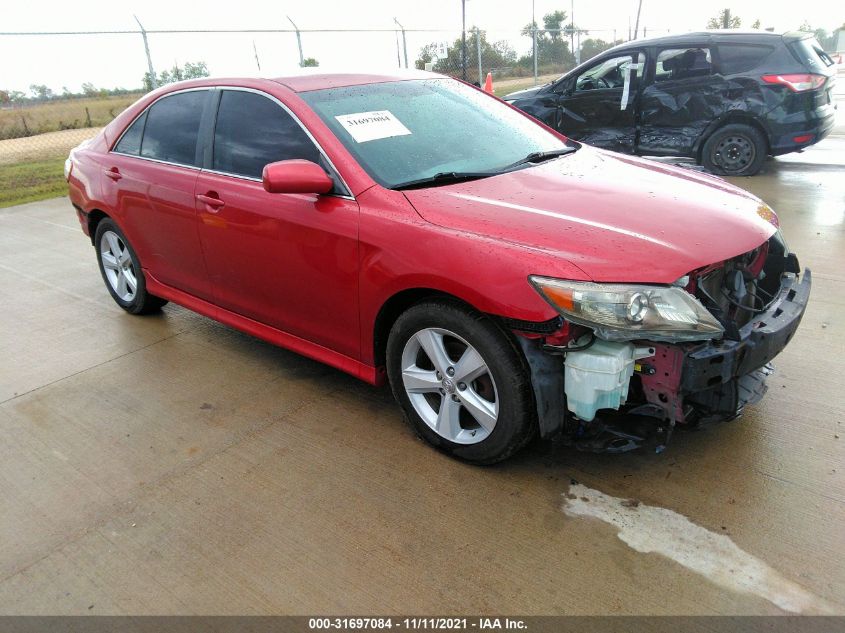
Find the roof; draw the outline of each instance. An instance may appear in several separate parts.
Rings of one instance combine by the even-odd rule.
[[[315,67],[314,69],[301,69],[295,72],[272,80],[287,87],[296,92],[304,92],[323,89],[386,82],[438,78],[443,76],[437,74],[414,69],[398,69],[394,71],[365,73],[339,72],[329,72]]]
[[[756,30],[721,29],[723,30],[709,30],[645,38],[628,41],[614,48],[621,49],[642,46],[659,46],[665,44],[671,44],[693,40],[722,40],[735,38],[761,42],[768,40],[785,38],[790,39],[798,39],[813,34],[799,32],[779,33]]]

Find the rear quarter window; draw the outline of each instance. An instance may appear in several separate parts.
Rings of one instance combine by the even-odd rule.
[[[139,155],[144,127],[148,111],[144,111],[130,126],[125,132],[113,150],[120,153],[136,156]]]
[[[737,44],[720,44],[718,47],[720,72],[724,75],[729,75],[748,71],[756,67],[773,51],[773,47],[759,45]]]
[[[790,45],[793,52],[804,65],[811,71],[822,71],[834,64],[833,60],[824,51],[815,38],[810,37],[793,42]]]

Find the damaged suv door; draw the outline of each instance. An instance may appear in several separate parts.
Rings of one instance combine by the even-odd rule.
[[[640,120],[637,153],[686,156],[691,153],[696,142],[710,123],[713,100],[720,101],[725,97],[725,81],[719,76],[714,78],[711,48],[705,43],[698,43],[683,47],[664,47],[656,50],[656,57],[652,56],[648,65],[646,83],[639,101]]]
[[[637,117],[636,97],[639,81],[642,77],[645,57],[642,52],[631,51],[616,56],[602,59],[574,77],[565,78],[556,89],[558,116],[557,127],[577,139],[621,152],[633,153],[636,147]]]

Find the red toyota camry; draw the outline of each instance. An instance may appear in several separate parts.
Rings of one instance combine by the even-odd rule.
[[[623,451],[645,444],[662,447],[676,425],[694,426],[733,418],[763,395],[771,360],[794,335],[809,299],[810,279],[783,241],[774,212],[759,199],[719,179],[578,144],[482,91],[443,76],[417,72],[392,75],[316,74],[270,79],[195,80],[168,86],[143,96],[92,140],[72,151],[66,166],[70,196],[84,232],[91,237],[106,288],[120,307],[135,315],[157,310],[170,301],[379,385],[386,378],[413,428],[436,448],[468,461],[487,464],[508,457],[535,436],[558,436],[586,450]]]

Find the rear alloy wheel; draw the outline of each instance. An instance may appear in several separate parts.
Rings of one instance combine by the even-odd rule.
[[[144,276],[137,256],[123,233],[112,220],[107,218],[98,223],[95,238],[95,243],[99,267],[107,288],[115,301],[121,308],[133,314],[146,314],[160,309],[167,301],[149,294],[146,290]]]
[[[759,172],[766,158],[766,142],[760,131],[751,126],[739,124],[731,124],[718,129],[706,142],[702,151],[702,165],[709,171],[716,174],[730,176],[750,176]]]
[[[511,340],[491,319],[451,301],[419,303],[399,317],[390,333],[387,352],[388,375],[394,394],[417,433],[433,445],[449,454],[474,463],[487,464],[504,459],[523,446],[532,436],[535,428],[533,396],[524,361]]]

